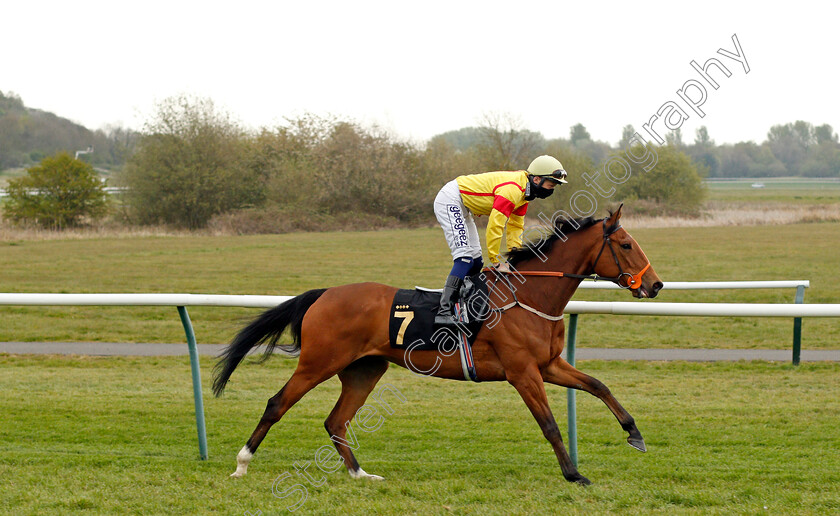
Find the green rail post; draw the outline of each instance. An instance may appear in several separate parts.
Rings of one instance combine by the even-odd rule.
[[[197,346],[195,336],[188,312],[184,306],[178,306],[179,313],[187,338],[189,350],[191,367],[197,431],[199,444],[200,456],[201,460],[207,460],[208,456],[202,389],[200,375],[199,360]]]
[[[570,457],[574,465],[578,465],[576,425],[576,391],[571,388],[567,388],[567,408],[568,428],[569,450]],[[566,360],[570,365],[575,366],[575,355],[576,333],[578,314],[570,314],[568,337],[566,345],[567,356]]]
[[[794,318],[793,333],[793,351],[792,362],[794,366],[799,365],[801,352],[801,336],[802,318],[799,317]],[[795,304],[802,304],[804,301],[804,293],[805,285],[798,285],[795,298]]]

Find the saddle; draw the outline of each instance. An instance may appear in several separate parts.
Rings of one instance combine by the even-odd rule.
[[[438,351],[450,356],[456,347],[461,349],[462,363],[469,372],[466,376],[475,381],[475,374],[470,347],[474,342],[484,322],[490,314],[490,309],[488,287],[479,275],[465,278],[460,294],[457,309],[462,322],[453,329],[444,328],[433,323],[440,303],[441,291],[419,288],[398,290],[393,299],[389,322],[389,340],[392,348],[416,351]]]

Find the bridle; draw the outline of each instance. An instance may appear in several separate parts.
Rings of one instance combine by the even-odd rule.
[[[648,260],[646,265],[636,275],[624,271],[619,262],[617,254],[613,248],[612,241],[609,237],[621,228],[620,224],[615,225],[609,232],[604,218],[602,222],[603,226],[604,236],[601,248],[593,264],[593,270],[594,270],[605,248],[608,247],[615,263],[619,271],[619,275],[613,278],[607,277],[601,277],[597,275],[589,276],[581,276],[585,279],[590,277],[595,280],[607,280],[615,282],[619,287],[634,290],[640,288],[641,284],[641,278],[650,267],[650,263]],[[626,276],[627,284],[623,284],[622,281]]]
[[[491,309],[497,312],[503,312],[513,307],[518,306],[549,321],[558,321],[563,318],[563,314],[555,315],[550,315],[519,301],[516,295],[516,290],[507,276],[512,275],[553,277],[563,278],[563,277],[579,279],[604,280],[616,283],[619,287],[631,290],[635,290],[641,287],[642,277],[651,265],[646,256],[647,263],[638,273],[634,274],[624,271],[619,262],[618,256],[613,247],[609,237],[622,227],[618,224],[611,228],[606,227],[606,219],[603,219],[603,238],[602,245],[592,266],[593,272],[604,251],[608,247],[619,272],[617,277],[606,277],[596,274],[584,275],[552,271],[504,271],[504,274],[494,268],[487,268],[483,269],[493,271],[496,275],[496,281],[502,279],[507,285],[513,296],[514,300],[501,307]],[[622,283],[626,277],[627,285]]]
[[[559,277],[565,277],[579,279],[588,279],[596,281],[610,281],[616,283],[619,287],[631,290],[635,290],[641,287],[642,281],[642,277],[651,266],[649,261],[638,273],[634,274],[624,271],[619,262],[618,256],[613,247],[612,241],[609,237],[622,227],[619,223],[609,229],[606,224],[607,219],[605,217],[602,221],[604,235],[601,247],[593,264],[593,271],[597,265],[606,248],[608,248],[619,271],[618,277],[607,277],[596,274],[584,275],[560,272],[556,271],[512,271],[511,274],[521,275]],[[626,277],[626,284],[623,283]]]

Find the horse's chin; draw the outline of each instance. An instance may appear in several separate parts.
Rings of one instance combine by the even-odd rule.
[[[662,287],[662,282],[656,282],[649,288],[642,285],[637,289],[632,290],[633,297],[641,299],[642,298],[653,298],[657,296]]]

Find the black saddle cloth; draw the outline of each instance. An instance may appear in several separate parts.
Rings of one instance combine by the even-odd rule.
[[[451,332],[435,332],[442,329],[433,323],[439,306],[441,293],[422,290],[401,289],[395,294],[390,312],[389,327],[390,344],[392,348],[419,350],[432,350],[444,348],[452,349],[451,344],[444,343],[447,339],[451,340],[459,329],[466,333],[470,346],[474,342],[483,323],[490,313],[488,290],[486,283],[476,276],[466,278],[462,287],[459,303],[466,311],[466,323],[453,328]]]

